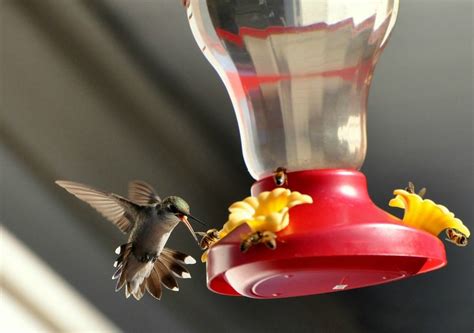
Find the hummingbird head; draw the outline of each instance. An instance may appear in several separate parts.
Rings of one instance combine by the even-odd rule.
[[[170,212],[174,214],[178,217],[181,217],[178,215],[181,215],[186,216],[190,214],[190,208],[188,203],[183,199],[179,197],[175,196],[169,196],[163,200],[163,204],[165,208],[166,209]]]
[[[193,236],[196,241],[198,242],[196,235],[188,219],[189,218],[201,224],[205,225],[205,224],[190,214],[190,208],[188,203],[183,199],[179,197],[175,196],[169,196],[163,200],[162,204],[164,208],[170,213],[176,216],[179,220],[185,224]]]

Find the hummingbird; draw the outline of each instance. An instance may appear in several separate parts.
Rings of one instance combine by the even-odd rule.
[[[153,187],[143,181],[130,181],[128,189],[129,194],[128,199],[116,194],[104,192],[87,185],[70,181],[59,180],[55,183],[81,200],[89,204],[125,234],[129,234],[128,242],[120,246],[115,250],[118,257],[114,264],[117,269],[112,278],[117,279],[116,292],[125,287],[125,294],[127,298],[131,295],[138,301],[142,298],[146,291],[159,301],[162,294],[162,286],[173,291],[179,291],[175,277],[190,278],[190,272],[181,264],[192,264],[196,263],[195,259],[188,255],[165,247],[167,241],[175,227],[182,221],[198,243],[197,237],[188,219],[189,218],[203,224],[201,221],[191,215],[188,203],[183,199],[177,196],[169,196],[162,200],[157,194]]]

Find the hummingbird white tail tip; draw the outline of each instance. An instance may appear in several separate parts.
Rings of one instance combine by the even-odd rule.
[[[115,253],[115,254],[119,255],[121,251],[121,246],[120,246],[116,248]]]
[[[193,257],[189,256],[188,256],[184,259],[184,263],[187,264],[195,264],[196,262],[196,261]]]
[[[181,277],[181,278],[186,279],[191,278],[191,277],[190,273],[186,272],[183,272],[182,276]]]

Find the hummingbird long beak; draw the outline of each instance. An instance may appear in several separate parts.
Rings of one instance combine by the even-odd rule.
[[[189,230],[193,236],[193,238],[197,241],[195,242],[199,242],[196,235],[194,230],[191,225],[189,221],[188,222],[188,217],[186,215],[182,215],[182,217],[180,217],[180,219],[186,226]]]
[[[197,218],[189,214],[186,216],[197,222],[203,226],[208,227],[207,224],[206,224]]]

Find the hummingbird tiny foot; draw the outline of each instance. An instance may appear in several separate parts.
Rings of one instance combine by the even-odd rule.
[[[158,258],[158,256],[156,252],[154,253],[147,253],[140,257],[137,257],[137,259],[141,262],[145,263],[152,262],[154,263]]]
[[[251,234],[245,238],[242,242],[240,246],[240,250],[244,253],[248,251],[249,248],[260,243],[264,243],[266,247],[273,250],[276,249],[276,238],[277,238],[276,234],[270,231],[258,231],[256,232]]]

